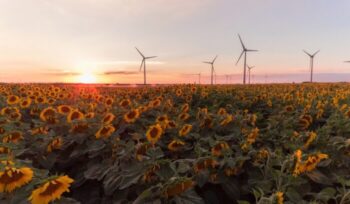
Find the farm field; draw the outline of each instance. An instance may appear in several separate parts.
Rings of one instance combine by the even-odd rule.
[[[31,203],[38,204],[51,202],[64,204],[83,203],[136,203],[234,203],[245,204],[250,203],[271,204],[294,203],[330,203],[343,204],[350,203],[350,85],[345,83],[313,84],[237,85],[217,85],[213,86],[181,85],[124,88],[83,86],[76,85],[0,84],[0,203]]]

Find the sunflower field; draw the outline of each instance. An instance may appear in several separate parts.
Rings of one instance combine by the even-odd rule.
[[[22,84],[0,84],[0,203],[22,204],[27,203],[39,204],[56,203],[68,204],[83,203],[95,204],[142,203],[196,203],[281,204],[327,203],[350,204],[350,84],[293,84],[259,85],[221,85],[213,86],[183,85],[119,88],[76,85]]]

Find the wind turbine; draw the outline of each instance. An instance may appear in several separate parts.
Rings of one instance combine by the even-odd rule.
[[[236,65],[238,64],[240,60],[244,53],[244,67],[243,80],[243,84],[246,84],[246,71],[247,65],[246,67],[247,63],[247,52],[257,52],[258,50],[247,49],[244,44],[242,40],[240,35],[238,34],[239,39],[243,49],[239,58],[236,63]]]
[[[211,85],[213,85],[213,75],[215,71],[214,68],[214,64],[218,56],[217,56],[212,60],[214,61],[209,62],[205,61],[202,63],[210,64],[211,66]]]
[[[149,59],[157,57],[158,56],[155,56],[145,57],[137,47],[135,47],[135,48],[140,55],[142,56],[142,60],[140,68],[140,72],[141,71],[143,66],[144,74],[144,85],[148,84],[146,82],[146,60]]]
[[[310,73],[311,71],[310,78],[310,82],[313,82],[313,64],[314,58],[316,55],[320,50],[319,50],[313,54],[308,53],[307,51],[303,50],[305,54],[306,53],[310,58]]]
[[[247,65],[248,71],[248,83],[251,84],[251,69],[255,68],[253,67],[255,66],[251,66]]]

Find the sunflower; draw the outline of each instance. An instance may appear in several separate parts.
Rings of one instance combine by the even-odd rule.
[[[154,100],[149,103],[149,107],[151,108],[155,108],[159,106],[160,106],[161,102],[161,100],[160,99],[156,99]]]
[[[129,105],[130,107],[131,102],[130,99],[125,99],[123,100],[118,104],[122,107],[125,108],[127,108]]]
[[[78,121],[84,119],[84,114],[78,110],[74,110],[70,112],[67,117],[67,121],[68,123],[72,123],[74,121]]]
[[[165,188],[163,195],[168,198],[168,197],[172,197],[178,195],[179,195],[184,192],[192,188],[195,184],[191,179],[187,179],[175,183]]]
[[[187,113],[189,111],[189,107],[190,108],[188,103],[187,103],[183,105],[181,109],[182,114],[183,113]]]
[[[29,98],[25,98],[27,99],[22,99],[20,102],[20,106],[22,109],[26,109],[26,108],[30,107],[32,100]]]
[[[161,123],[166,123],[169,119],[167,115],[160,115],[162,116],[158,116],[156,120],[156,122]]]
[[[225,126],[229,124],[229,123],[233,121],[233,117],[230,113],[229,115],[227,115],[225,119],[223,119],[220,123],[221,126]]]
[[[192,125],[188,124],[185,124],[179,131],[179,136],[183,136],[182,137],[187,135],[192,129]]]
[[[44,127],[38,127],[34,128],[29,131],[31,134],[32,135],[47,135],[48,133],[48,127],[46,126],[42,126]]]
[[[2,127],[0,127],[0,135],[5,133],[7,131]]]
[[[8,143],[12,142],[13,143],[18,143],[21,139],[22,141],[23,137],[22,132],[18,131],[14,131],[10,133],[2,138],[2,142],[4,143]]]
[[[46,97],[41,96],[37,96],[39,97],[36,97],[35,102],[38,104],[43,104],[47,102],[47,101]]]
[[[189,119],[190,115],[187,113],[181,113],[178,117],[180,120],[185,121],[188,119]]]
[[[203,170],[210,169],[208,168],[214,169],[219,166],[219,163],[215,160],[212,158],[207,158],[202,160],[201,160],[197,162],[196,163],[193,168],[195,169],[193,170],[197,173],[201,172]]]
[[[227,114],[227,112],[225,108],[220,108],[217,113],[217,115],[223,116],[223,115]]]
[[[113,102],[114,102],[112,98],[106,98],[105,103],[104,101],[105,105],[109,106],[112,106]]]
[[[140,143],[142,144],[137,144],[136,149],[136,156],[135,156],[138,161],[142,161],[144,156],[146,155],[147,150],[151,148],[152,146],[152,144],[146,143]]]
[[[26,167],[17,168],[13,167],[6,166],[4,170],[0,172],[0,192],[9,192],[9,193],[18,188],[28,183],[32,180],[33,176],[33,172],[30,168]]]
[[[163,132],[162,128],[161,128],[160,124],[158,124],[150,126],[146,133],[146,136],[147,140],[153,144],[155,144],[160,138]]]
[[[63,139],[60,137],[54,139],[48,144],[47,148],[47,152],[51,153],[54,150],[60,149],[63,143]]]
[[[185,144],[185,142],[178,140],[175,140],[171,141],[168,145],[168,149],[171,151],[179,151]]]
[[[87,119],[91,119],[95,117],[95,113],[93,112],[89,112],[85,114],[85,118]]]
[[[7,154],[11,153],[11,150],[7,147],[1,146],[0,149],[0,154]]]
[[[83,133],[87,131],[89,127],[88,124],[89,123],[83,122],[79,122],[74,124],[73,124],[70,130],[70,132],[75,133]]]
[[[172,120],[168,121],[167,120],[166,127],[167,128],[171,128],[169,129],[173,128],[176,128],[177,126],[176,122]]]
[[[143,176],[142,180],[145,182],[151,182],[157,179],[158,176],[157,176],[156,172],[159,172],[160,168],[161,168],[159,164],[154,164],[156,165],[152,165],[150,168],[149,167],[146,171]]]
[[[225,142],[221,142],[217,143],[214,147],[211,148],[211,152],[213,156],[217,156],[218,157],[223,155],[223,152],[229,149],[229,145]]]
[[[105,114],[105,115],[102,120],[103,123],[106,124],[111,124],[115,118],[115,115],[112,113],[109,113]]]
[[[124,120],[128,123],[133,123],[139,118],[140,114],[138,110],[139,109],[136,109],[132,110],[124,115]]]
[[[30,200],[32,204],[48,204],[48,203],[57,199],[60,199],[61,195],[65,192],[69,192],[69,188],[72,182],[73,184],[74,180],[67,176],[61,176],[56,178],[55,178],[48,181],[43,184],[34,190],[33,190],[29,199]]]
[[[285,111],[288,112],[292,112],[294,109],[295,108],[291,105],[287,105],[285,108]]]
[[[114,133],[115,129],[113,125],[107,125],[103,126],[97,131],[95,135],[96,137],[96,139],[103,138],[107,138],[109,137]]]
[[[283,204],[284,202],[283,192],[279,191],[278,192],[277,191],[275,195],[277,203],[278,204]]]
[[[48,122],[54,124],[52,123],[56,123],[55,114],[56,116],[56,110],[52,107],[49,107],[45,108],[45,109],[41,111],[40,115],[40,119],[43,121]]]
[[[20,99],[18,96],[14,95],[11,95],[7,97],[7,104],[12,105],[19,103]]]
[[[73,109],[71,106],[67,105],[59,105],[57,108],[58,113],[65,115],[68,115]]]
[[[212,128],[213,126],[213,121],[211,117],[209,116],[205,117],[202,121],[201,120],[200,127],[205,128]]]
[[[14,112],[12,113],[8,116],[10,120],[14,121],[18,121],[22,118],[22,114],[19,112]]]

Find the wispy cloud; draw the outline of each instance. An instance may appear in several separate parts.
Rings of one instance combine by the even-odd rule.
[[[93,62],[89,62],[90,64],[99,65],[139,65],[141,61],[141,60],[139,61],[101,61]],[[147,64],[160,65],[165,64],[165,62],[159,61],[147,61]]]
[[[82,74],[83,73],[75,72],[67,71],[56,69],[51,69],[53,70],[49,70],[51,71],[40,73],[44,75],[57,76],[77,76]]]
[[[140,72],[132,71],[109,71],[102,73],[105,75],[134,75],[139,73]]]

